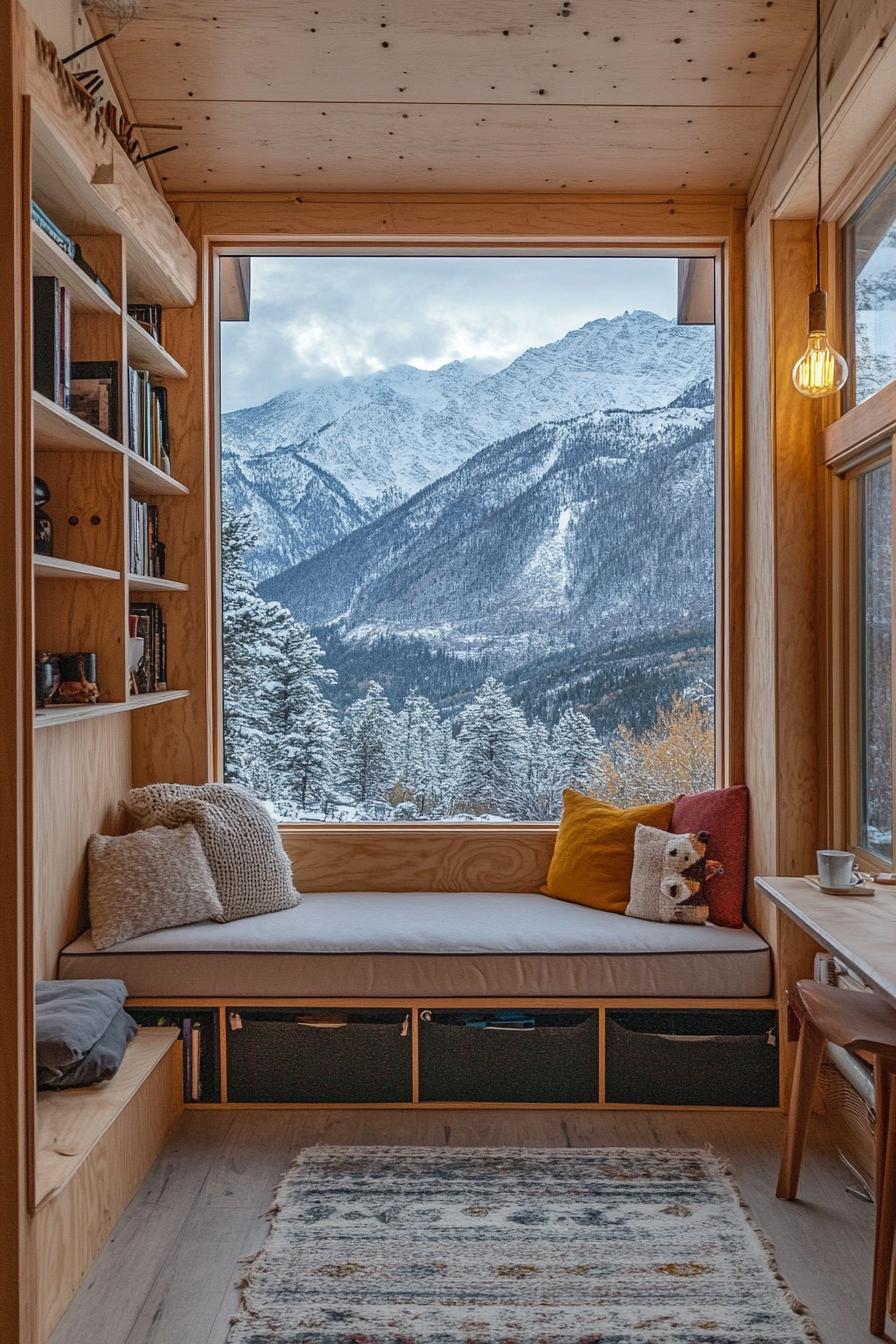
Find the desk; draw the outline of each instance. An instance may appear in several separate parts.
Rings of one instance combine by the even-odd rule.
[[[800,878],[761,877],[756,879],[757,893],[769,901],[816,944],[834,954],[869,986],[878,991],[896,1008],[896,888],[877,886],[873,897],[842,897],[826,895]],[[802,964],[792,967],[784,953],[785,939],[780,939],[776,960],[776,980],[779,995],[796,979],[807,973],[804,956],[799,959]]]

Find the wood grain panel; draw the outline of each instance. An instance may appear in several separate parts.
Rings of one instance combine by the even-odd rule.
[[[646,183],[657,192],[747,191],[757,156],[771,129],[775,109],[756,105],[734,107],[651,107],[518,105],[493,107],[466,104],[342,103],[207,102],[182,96],[176,100],[146,99],[139,104],[141,120],[154,124],[168,120],[184,126],[179,149],[159,169],[166,191],[316,191],[351,192],[412,190],[538,192],[561,190],[615,192],[643,190]],[[155,148],[171,142],[171,132],[146,132]]]
[[[660,8],[649,0],[629,0],[623,7],[608,0],[587,0],[566,17],[555,0],[454,0],[450,6],[421,5],[411,0],[393,0],[376,12],[349,0],[267,0],[248,9],[240,0],[168,0],[141,13],[116,39],[115,52],[129,95],[136,100],[182,98],[187,89],[199,100],[390,101],[401,91],[409,102],[654,104],[659,77],[663,83],[663,102],[684,105],[779,105],[811,31],[812,11],[806,0],[779,0],[771,17],[765,0],[718,4],[707,0],[666,0]]]
[[[44,1344],[76,1292],[84,1275],[98,1255],[118,1219],[146,1175],[183,1108],[181,1047],[175,1041],[63,1189],[36,1211],[31,1224],[31,1250],[35,1269],[38,1318],[37,1341]]]
[[[259,199],[243,196],[207,199],[196,189],[185,198],[201,200],[201,233],[217,242],[273,248],[282,240],[352,244],[367,243],[398,247],[459,243],[497,250],[519,246],[567,247],[571,246],[654,247],[668,241],[684,246],[723,243],[732,233],[732,209],[743,203],[737,197],[717,195],[694,200],[645,192],[627,196],[589,195],[567,197],[554,193],[527,199],[495,194],[371,195],[361,199],[325,194]],[[178,205],[178,219],[187,227],[190,219],[185,205]]]
[[[744,777],[751,793],[750,854],[752,873],[777,870],[777,790],[775,670],[776,615],[774,573],[774,483],[770,380],[772,327],[771,298],[771,231],[767,217],[763,213],[749,225],[746,242],[746,311],[747,321],[745,403],[746,460],[745,465],[745,526],[746,532],[744,673],[745,685]]]
[[[807,326],[806,297],[814,285],[814,227],[810,221],[781,220],[773,222],[775,506],[775,547],[777,615],[776,698],[779,740],[777,755],[777,805],[778,851],[775,872],[789,874],[811,871],[819,837],[819,796],[818,687],[821,653],[818,626],[819,523],[822,476],[817,465],[816,444],[821,425],[819,404],[799,395],[792,384],[791,369],[805,347]]]
[[[85,854],[87,839],[93,832],[118,833],[123,829],[117,806],[130,786],[130,715],[115,715],[52,727],[34,735],[35,821],[35,970],[38,979],[55,977],[58,951],[88,926],[85,887]]]
[[[492,891],[535,892],[545,880],[556,837],[556,826],[406,826],[385,824],[375,825],[282,827],[281,832],[299,890],[320,891]]]

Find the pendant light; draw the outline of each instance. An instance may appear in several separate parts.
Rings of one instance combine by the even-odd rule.
[[[821,114],[821,0],[816,0],[815,67],[815,93],[817,148],[817,206],[815,230],[815,255],[816,285],[808,300],[808,343],[805,351],[793,367],[792,378],[797,391],[810,398],[820,398],[839,392],[848,378],[848,364],[844,357],[829,344],[827,329],[827,294],[821,287],[820,237],[822,205],[822,137]]]

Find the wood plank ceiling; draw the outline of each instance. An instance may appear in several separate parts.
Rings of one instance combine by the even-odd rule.
[[[182,132],[147,131],[151,150],[178,141],[178,151],[157,160],[165,189],[171,192],[279,192],[458,191],[744,192],[813,30],[813,0],[440,0],[159,0],[146,0],[141,13],[114,39],[114,55],[138,122],[182,124]]]

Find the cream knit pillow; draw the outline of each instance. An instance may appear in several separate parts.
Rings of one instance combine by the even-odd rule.
[[[272,817],[255,797],[239,785],[211,784],[196,786],[158,783],[129,791],[125,806],[140,827],[164,826],[174,828],[190,822],[196,829],[211,870],[223,910],[220,918],[225,922],[294,907],[301,900],[293,885],[291,866]]]
[[[99,950],[155,930],[222,918],[222,907],[197,833],[192,825],[183,825],[173,830],[159,826],[122,836],[92,835],[88,843],[88,894],[92,939]]]

